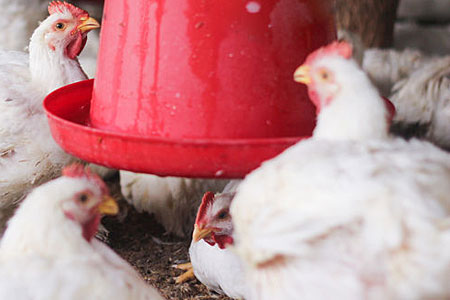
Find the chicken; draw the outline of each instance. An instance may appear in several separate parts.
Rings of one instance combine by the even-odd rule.
[[[74,300],[85,299],[144,299],[148,300],[163,299],[156,290],[145,283],[131,266],[105,245],[94,238],[102,214],[115,214],[119,210],[116,202],[109,195],[107,187],[99,177],[79,164],[64,168],[63,176],[36,188],[23,202],[10,222],[3,238],[0,243],[0,299],[13,299],[18,300],[33,299],[37,300],[58,299]]]
[[[308,84],[308,92],[310,99],[316,107],[317,115],[317,124],[313,133],[313,138],[364,140],[376,138],[381,139],[388,137],[389,120],[390,116],[384,100],[361,69],[352,58],[352,47],[346,42],[334,43],[328,46],[321,48],[308,56],[304,65],[297,69],[294,75],[296,80]],[[367,118],[362,123],[356,115],[362,115]],[[329,65],[333,66],[334,70],[330,69]],[[352,117],[348,117],[349,113]]]
[[[0,6],[2,9],[2,17],[0,20],[0,28],[5,28],[0,37],[0,49],[18,51],[22,51],[28,46],[30,37],[33,32],[38,25],[40,20],[44,19],[47,14],[47,10],[48,0],[0,0]],[[99,38],[98,34],[93,34],[86,46],[80,58],[81,64],[85,69],[85,71],[91,79],[95,75],[96,67],[96,60],[99,42]],[[101,18],[101,13],[97,13],[99,7],[101,7],[101,2],[93,4],[82,3],[92,9],[94,9],[97,15]]]
[[[445,149],[450,150],[450,56],[431,58],[420,67],[415,70],[407,77],[396,83],[393,89],[393,93],[390,98],[397,108],[397,113],[394,119],[395,128],[395,132],[403,135],[407,134],[422,137]]]
[[[126,200],[136,208],[140,212],[144,211],[154,215],[156,220],[164,227],[167,232],[182,237],[188,236],[192,231],[196,213],[203,194],[207,191],[217,192],[222,190],[228,182],[227,180],[199,179],[193,179],[177,177],[160,177],[155,175],[135,173],[126,171],[120,171],[120,179],[121,191]]]
[[[410,76],[412,72],[427,62],[429,58],[423,55],[420,51],[412,49],[406,49],[402,51],[399,51],[391,49],[377,49],[369,49],[364,52],[363,64],[362,65],[364,70],[378,88],[383,96],[388,97],[391,95],[392,89],[397,82]]]
[[[224,294],[231,298],[240,299],[245,299],[246,287],[243,269],[240,260],[226,245],[233,244],[231,215],[229,213],[230,204],[233,199],[237,187],[240,181],[234,180],[227,184],[222,193],[215,194],[211,192],[205,193],[198,211],[191,244],[189,249],[189,253],[191,261],[191,269],[184,274],[177,278],[177,282],[181,282],[194,275],[196,278],[210,289],[220,294]],[[190,264],[180,267],[184,270]]]
[[[424,138],[445,149],[450,149],[450,98],[450,81],[448,77],[450,73],[450,56],[436,57],[425,56],[420,51],[407,49],[403,51],[374,49],[365,51],[364,60],[364,68],[383,94],[389,97],[396,107],[396,115],[390,132],[407,138],[414,137]]]
[[[240,185],[231,206],[233,220],[235,249],[244,264],[249,300],[284,299],[446,299],[450,297],[450,254],[447,250],[450,246],[450,155],[429,143],[413,139],[409,141],[389,136],[385,124],[386,107],[373,93],[374,88],[355,62],[350,60],[348,45],[340,43],[328,46],[311,54],[295,74],[295,80],[307,84],[309,93],[319,112],[317,128],[311,139],[303,140],[249,174]]]
[[[81,52],[89,31],[99,27],[99,24],[84,11],[68,3],[52,2],[49,6],[50,16],[42,22],[32,35],[29,46],[29,58],[26,53],[10,51],[0,51],[0,164],[2,171],[0,175],[0,229],[11,214],[16,203],[33,187],[38,185],[59,175],[62,167],[74,161],[73,157],[65,153],[52,139],[42,104],[44,97],[50,92],[62,86],[87,78],[80,66],[76,57]]]

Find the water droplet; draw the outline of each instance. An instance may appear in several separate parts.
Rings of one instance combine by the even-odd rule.
[[[228,57],[233,58],[234,56],[234,54],[233,53],[229,53],[228,56]]]
[[[176,98],[180,98],[181,96],[181,95],[178,91],[175,95]]]
[[[218,177],[224,174],[224,170],[218,170],[215,174],[216,177]]]
[[[173,110],[176,110],[177,108],[174,104],[172,107]]]
[[[249,13],[257,13],[259,12],[261,8],[261,4],[255,1],[251,1],[247,3],[246,8]]]

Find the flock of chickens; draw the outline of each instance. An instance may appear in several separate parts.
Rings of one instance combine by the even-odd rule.
[[[177,266],[187,271],[176,280],[182,282],[194,276],[210,289],[237,299],[450,299],[450,284],[450,154],[443,150],[450,148],[450,57],[427,57],[416,51],[366,50],[359,61],[352,59],[353,48],[348,42],[335,42],[312,53],[294,73],[294,81],[307,85],[310,98],[318,110],[317,125],[311,138],[300,142],[246,176],[244,180],[214,180],[165,177],[120,171],[122,194],[136,209],[152,213],[168,232],[181,236],[193,235],[189,251],[191,263]],[[78,159],[67,154],[52,140],[42,105],[43,98],[50,92],[65,85],[88,78],[77,59],[85,45],[88,32],[101,26],[86,11],[66,2],[54,1],[47,6],[49,15],[32,33],[27,52],[0,50],[0,224],[3,233],[0,242],[0,299],[163,299],[155,289],[144,282],[131,266],[95,237],[103,214],[117,214],[118,207],[100,176],[84,166]],[[11,10],[7,25],[15,24],[15,18],[32,16],[20,12],[40,9],[43,1],[0,1]],[[17,49],[18,40],[3,34],[0,38],[0,48]],[[412,126],[421,137],[407,140],[393,134]],[[389,96],[397,109],[394,117],[382,96]],[[28,27],[18,23],[25,33]]]

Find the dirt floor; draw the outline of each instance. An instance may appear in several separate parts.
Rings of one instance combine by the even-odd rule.
[[[121,211],[118,216],[112,217],[106,217],[101,221],[105,228],[109,231],[106,241],[117,253],[129,262],[141,273],[143,278],[150,284],[159,289],[160,293],[167,299],[173,300],[178,299],[194,300],[207,299],[224,300],[230,298],[212,293],[198,281],[194,280],[181,284],[175,284],[174,278],[184,272],[174,268],[171,265],[187,262],[189,261],[188,251],[190,240],[182,240],[178,238],[164,234],[163,228],[148,214],[144,213],[139,213],[126,203],[121,196],[118,181],[118,176],[108,181],[112,195],[119,201]]]

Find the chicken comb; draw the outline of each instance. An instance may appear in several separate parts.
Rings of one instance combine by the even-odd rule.
[[[86,167],[78,163],[75,163],[65,167],[62,171],[62,175],[67,177],[76,178],[85,178],[93,183],[98,186],[101,190],[102,194],[109,194],[108,189],[106,185],[99,175],[96,174],[91,171],[89,167]]]
[[[66,2],[57,1],[53,1],[51,2],[50,2],[48,7],[48,11],[50,15],[56,13],[62,13],[67,10],[68,11],[75,17],[78,17],[84,15],[89,15],[86,11],[71,4]]]
[[[351,45],[347,42],[343,41],[335,41],[328,45],[320,48],[309,54],[305,62],[306,65],[317,59],[325,56],[329,56],[336,55],[342,57],[346,59],[351,59],[353,54],[353,49]]]
[[[208,192],[205,193],[202,199],[201,205],[200,205],[195,222],[195,224],[199,224],[197,223],[202,220],[206,214],[207,210],[207,208],[211,205],[213,201],[215,196],[213,192],[208,191]]]

